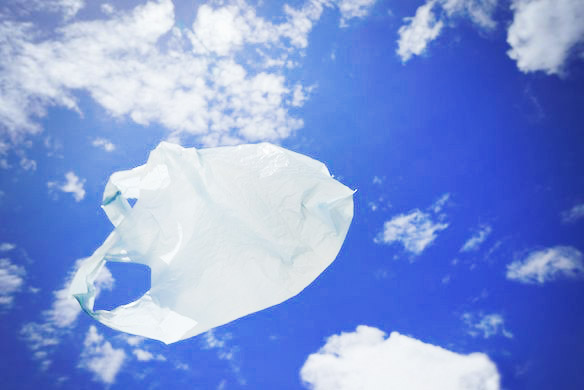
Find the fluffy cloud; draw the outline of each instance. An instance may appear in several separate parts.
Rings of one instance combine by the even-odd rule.
[[[511,7],[514,14],[513,21],[508,30],[507,41],[511,47],[507,54],[516,61],[519,69],[524,72],[543,71],[548,74],[561,74],[566,62],[572,53],[576,51],[581,57],[584,53],[580,45],[584,40],[584,3],[580,0],[513,0]]]
[[[295,66],[292,57],[300,58],[308,42],[308,35],[326,6],[339,5],[343,21],[365,15],[373,1],[361,1],[350,7],[346,1],[308,0],[300,9],[284,6],[285,16],[281,24],[274,24],[256,15],[254,10],[242,0],[235,0],[221,6],[200,5],[192,28],[175,26],[174,6],[170,0],[150,1],[129,12],[114,13],[107,19],[70,23],[61,27],[52,39],[40,39],[33,24],[6,20],[0,21],[0,122],[12,143],[18,142],[29,133],[41,131],[37,119],[45,115],[48,106],[60,106],[80,112],[76,96],[77,91],[84,91],[113,117],[130,119],[139,124],[159,123],[171,131],[171,138],[192,134],[207,145],[263,140],[277,141],[286,138],[303,125],[302,120],[292,116],[289,110],[300,102],[295,97],[303,87],[288,80],[280,70],[271,70],[275,66]],[[236,59],[243,49],[255,61],[240,63]]]
[[[75,174],[74,172],[67,172],[65,175],[66,181],[63,183],[58,183],[53,181],[47,182],[47,187],[51,190],[56,189],[66,193],[71,193],[73,196],[76,202],[80,202],[84,197],[86,193],[84,187],[85,179],[80,180]]]
[[[360,325],[354,332],[331,336],[318,352],[310,355],[304,364],[300,373],[302,380],[314,390],[349,390],[366,389],[370,390],[397,389],[420,390],[424,389],[477,390],[495,390],[500,388],[500,378],[495,364],[485,355],[481,353],[463,355],[393,332],[387,339],[381,330],[371,327]]]
[[[41,368],[46,370],[50,366],[51,362],[50,356],[55,346],[59,344],[61,340],[70,330],[75,323],[77,318],[81,311],[80,305],[69,293],[69,286],[75,273],[72,271],[68,276],[66,281],[61,289],[54,291],[54,299],[52,303],[51,308],[42,312],[42,322],[31,322],[24,324],[21,330],[21,335],[25,340],[35,359],[41,361]],[[105,289],[112,290],[115,281],[108,269],[104,267],[96,280],[95,286],[98,292]],[[79,261],[75,265],[74,270],[78,267]]]
[[[430,212],[424,212],[418,209],[413,210],[408,214],[401,214],[394,217],[384,223],[383,231],[378,234],[374,241],[377,243],[390,244],[396,242],[400,242],[404,247],[408,251],[415,255],[421,254],[437,237],[437,233],[447,228],[450,224],[438,221],[434,221],[435,215],[440,212],[449,198],[449,194],[445,194],[429,208]],[[442,220],[442,215],[438,217]]]
[[[446,24],[452,19],[458,17],[468,17],[474,24],[483,29],[489,30],[494,28],[496,24],[492,17],[494,11],[497,4],[497,0],[427,0],[427,2],[416,10],[415,16],[403,19],[406,23],[398,29],[399,36],[397,53],[405,64],[413,55],[421,55],[426,49],[429,43],[437,38]]]
[[[81,355],[81,359],[78,366],[87,370],[94,374],[94,379],[108,385],[114,383],[117,375],[124,362],[126,355],[124,350],[113,348],[110,342],[104,340],[103,336],[97,332],[96,326],[91,325],[87,333],[84,342],[84,348]]]
[[[404,19],[407,23],[399,28],[398,32],[399,36],[397,53],[401,58],[403,62],[407,61],[414,55],[420,55],[426,48],[429,42],[437,38],[443,26],[443,22],[436,20],[436,17],[432,10],[437,1],[429,1],[425,4],[417,9],[414,17]]]
[[[492,229],[489,225],[485,225],[479,227],[478,231],[466,241],[462,247],[461,246],[460,252],[466,252],[473,251],[477,250],[480,246],[488,237],[492,231]]]
[[[462,319],[466,325],[468,329],[467,333],[474,337],[481,336],[484,338],[489,338],[495,335],[501,334],[505,337],[512,338],[513,334],[504,327],[504,318],[499,314],[494,313],[490,314],[480,314],[476,315],[468,312],[462,315]]]
[[[571,223],[576,221],[582,218],[584,218],[584,203],[580,204],[578,204],[574,206],[569,210],[566,211],[562,213],[562,221],[565,223]]]
[[[92,145],[96,147],[101,148],[105,151],[107,152],[111,152],[115,150],[116,146],[110,141],[106,139],[102,138],[97,138],[93,140]]]
[[[14,300],[14,295],[20,291],[24,284],[24,278],[26,274],[24,267],[13,264],[8,258],[0,258],[0,310],[7,309],[13,306],[12,305]],[[9,250],[11,244],[5,243],[1,245],[3,250]]]
[[[546,282],[554,280],[560,277],[571,278],[582,278],[584,275],[584,265],[582,253],[577,248],[566,246],[558,246],[532,252],[523,260],[517,260],[507,265],[507,278],[524,283],[535,283],[542,284]]]

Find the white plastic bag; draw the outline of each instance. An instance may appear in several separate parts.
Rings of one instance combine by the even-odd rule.
[[[163,142],[150,155],[146,164],[133,169],[114,173],[106,185],[102,206],[115,228],[93,255],[82,262],[71,285],[70,291],[86,312],[100,322],[114,329],[170,343],[191,337],[248,314],[277,304],[297,294],[313,281],[335,258],[344,240],[353,216],[353,191],[332,178],[324,164],[303,155],[266,143],[197,150]],[[93,311],[95,296],[94,281],[106,261],[143,263],[151,268],[151,289],[138,300],[110,311],[102,310]],[[139,199],[133,207],[128,204],[127,198]]]

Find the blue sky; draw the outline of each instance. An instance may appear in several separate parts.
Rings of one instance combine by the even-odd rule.
[[[7,0],[0,7],[0,330],[3,340],[0,358],[4,388],[91,389],[163,388],[194,389],[517,389],[584,389],[581,365],[584,350],[584,266],[583,91],[584,2],[580,0],[353,0],[314,0],[281,2],[125,1],[105,3],[70,0],[29,1]],[[85,315],[66,291],[80,259],[90,256],[113,229],[100,206],[105,185],[111,173],[144,164],[150,151],[163,140],[199,148],[268,141],[323,161],[339,181],[356,190],[354,219],[338,257],[308,288],[290,300],[171,346],[111,330]],[[96,307],[109,309],[137,299],[149,289],[149,269],[111,263],[96,282],[100,290]]]

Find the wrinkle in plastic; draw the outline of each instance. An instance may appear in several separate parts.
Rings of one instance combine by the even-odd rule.
[[[86,313],[101,323],[117,330],[158,340],[168,344],[191,337],[246,315],[280,303],[299,293],[315,279],[336,257],[344,240],[353,216],[353,191],[331,177],[325,165],[311,158],[268,143],[201,149],[187,148],[164,142],[151,152],[146,164],[133,169],[114,173],[105,187],[102,206],[115,228],[93,255],[82,262],[69,289]],[[111,310],[93,310],[95,298],[94,282],[102,267],[108,262],[133,262],[148,265],[151,270],[151,289],[138,300]],[[132,208],[128,202],[128,198],[138,199]]]

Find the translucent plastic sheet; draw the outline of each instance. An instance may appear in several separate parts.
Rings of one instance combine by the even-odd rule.
[[[331,177],[325,165],[313,159],[267,143],[195,150],[163,142],[150,155],[146,164],[133,169],[114,173],[106,185],[102,206],[115,228],[93,255],[83,261],[75,276],[70,290],[85,311],[98,321],[114,329],[170,343],[191,337],[238,318],[279,303],[297,294],[313,281],[335,258],[344,240],[353,216],[353,191]],[[111,310],[93,310],[95,297],[94,281],[107,261],[143,263],[151,268],[151,289],[138,300]],[[127,198],[138,198],[133,208],[128,204]]]

